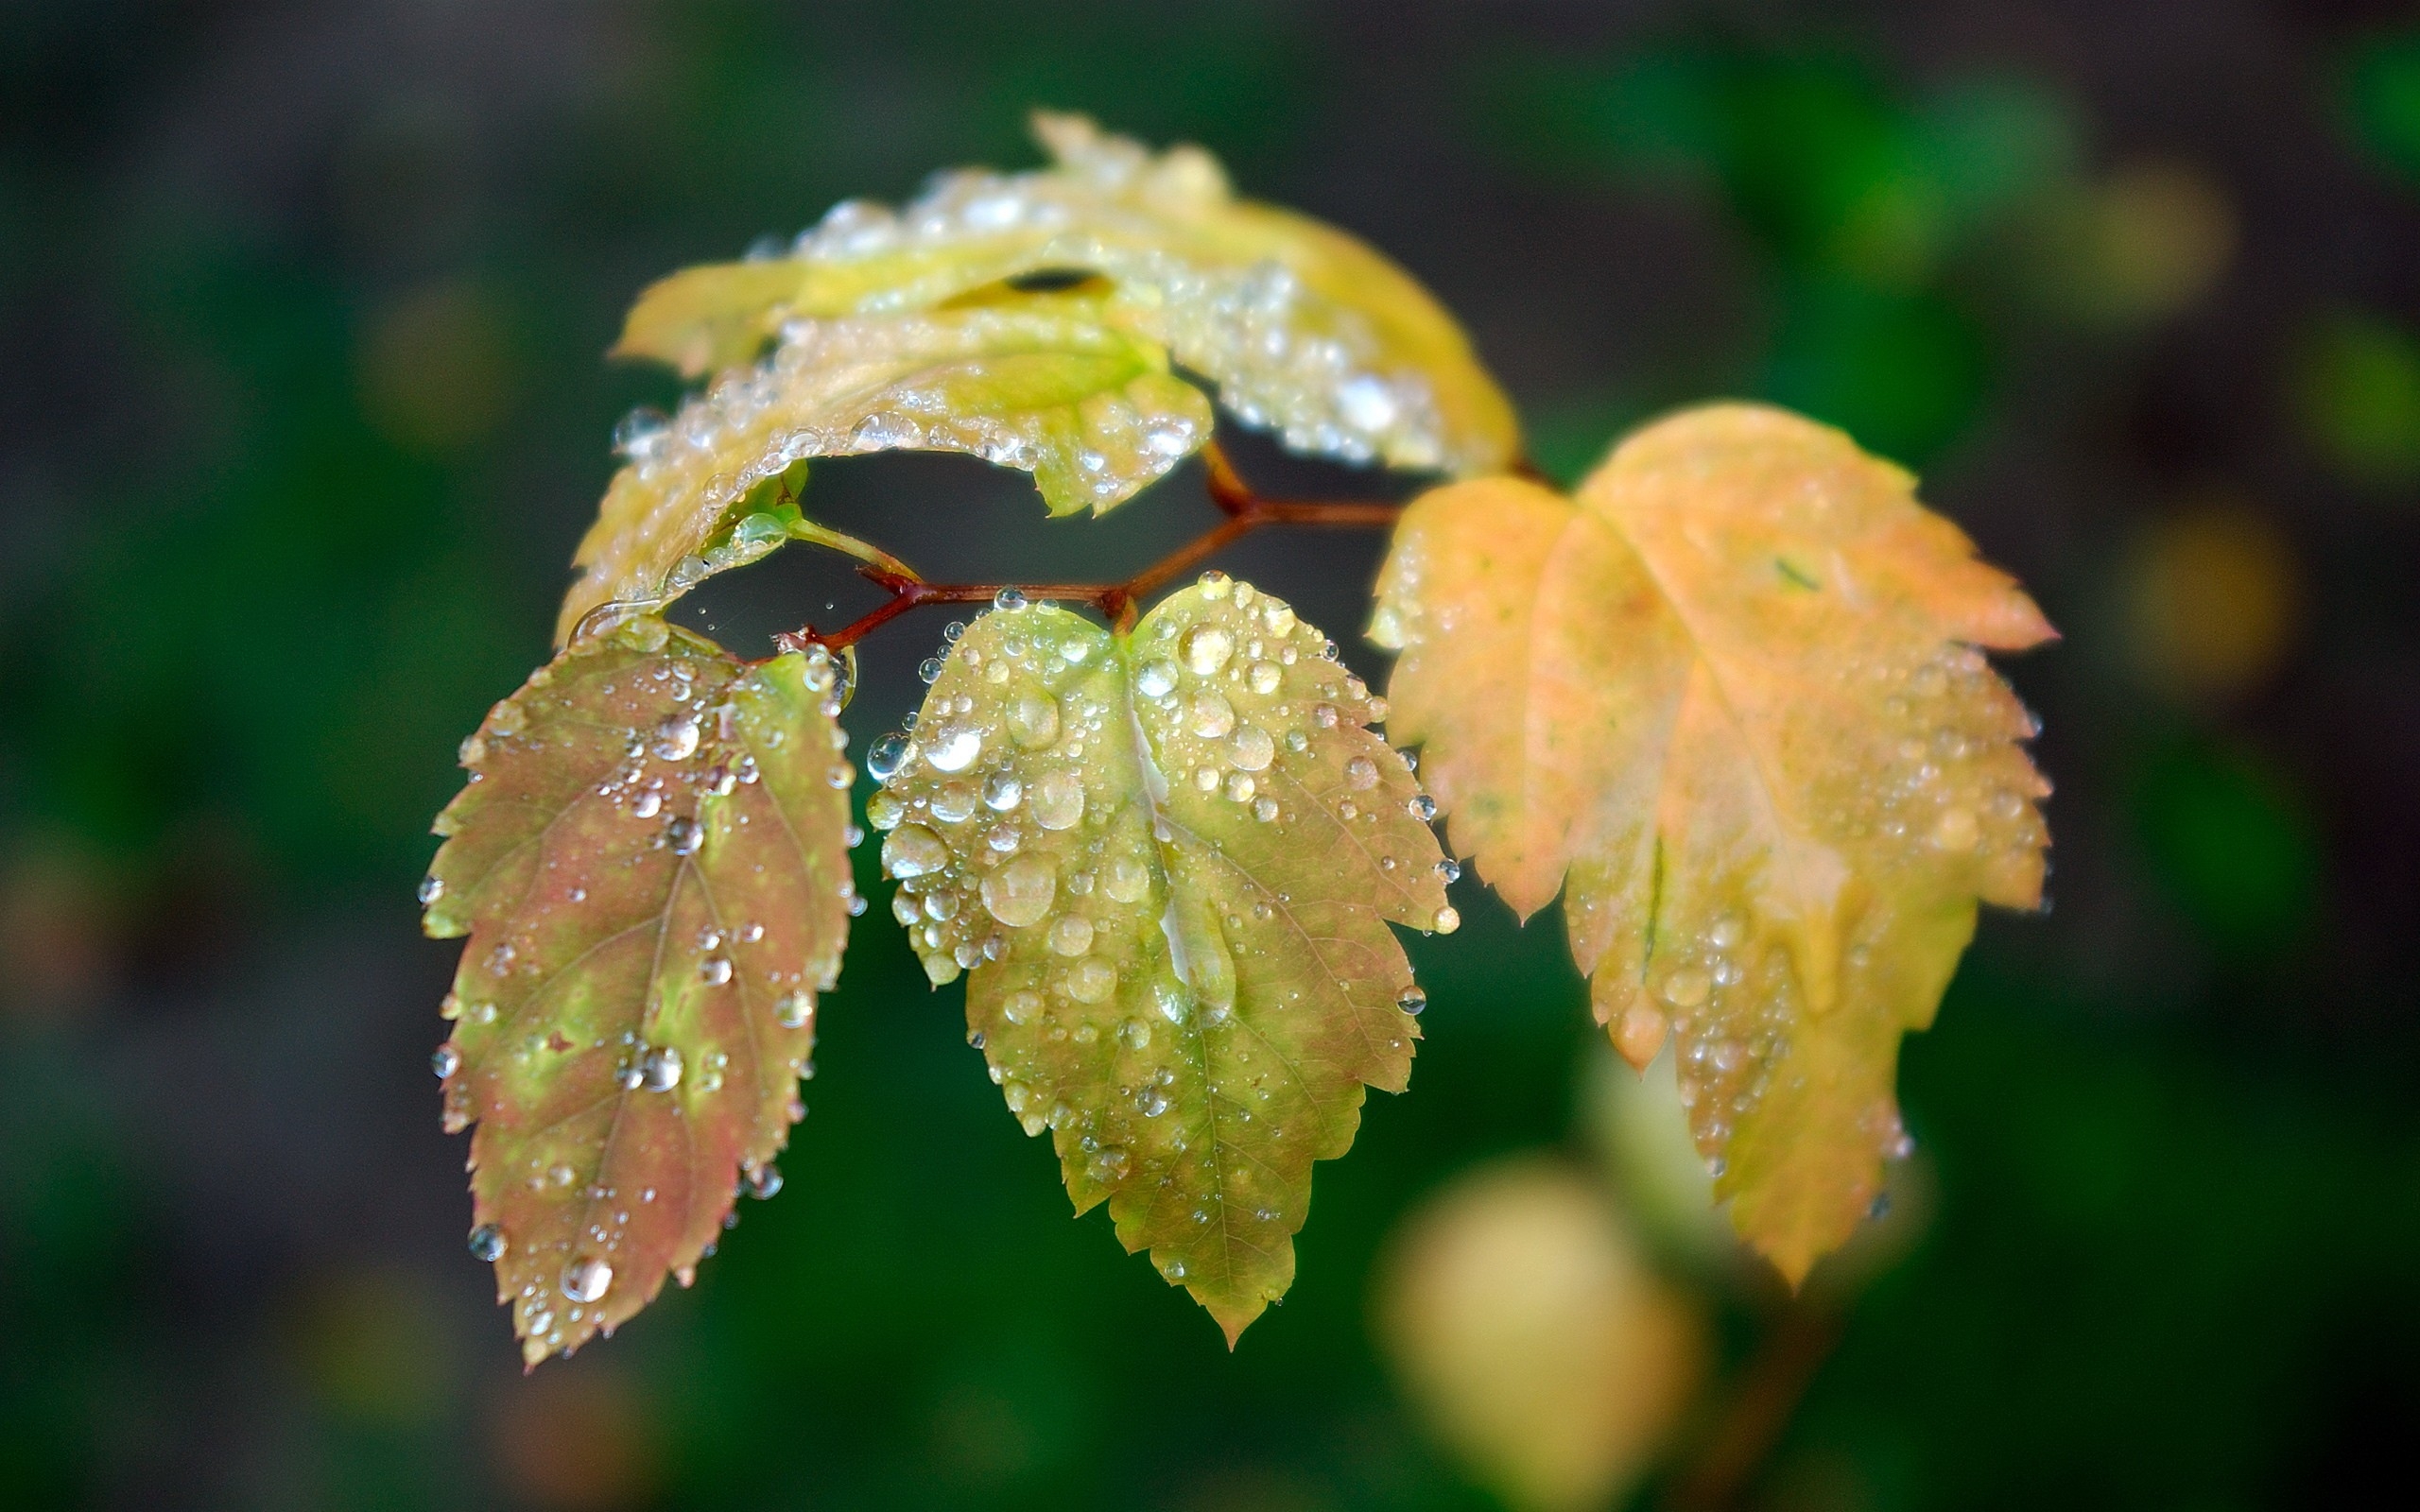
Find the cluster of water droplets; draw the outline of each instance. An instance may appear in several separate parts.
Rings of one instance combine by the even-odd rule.
[[[1848,790],[1832,816],[1843,837],[1873,856],[1871,866],[1926,876],[1952,875],[1986,895],[2021,891],[2048,838],[2034,800],[2049,791],[2016,743],[2037,733],[2039,728],[1978,650],[1955,644],[1913,662],[1846,664],[1837,674],[1866,709],[1879,711],[1863,734],[1873,746],[1870,767],[1843,778]]]

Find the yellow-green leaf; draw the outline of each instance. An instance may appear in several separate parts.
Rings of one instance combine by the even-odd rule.
[[[1451,318],[1414,279],[1357,238],[1304,215],[1234,197],[1219,164],[1198,147],[1179,146],[1156,155],[1078,116],[1044,113],[1034,123],[1056,165],[1021,174],[958,172],[897,213],[858,200],[841,204],[784,260],[694,267],[654,285],[632,310],[617,352],[667,361],[692,376],[748,359],[790,318],[932,307],[1007,279],[1060,270],[1098,272],[1115,284],[1116,317],[1217,383],[1222,399],[1247,422],[1275,430],[1295,449],[1470,475],[1507,466],[1520,445],[1513,412]]]
[[[613,603],[661,606],[712,574],[761,556],[784,539],[776,521],[741,512],[752,488],[809,457],[898,449],[957,450],[1032,472],[1052,512],[1110,508],[1170,469],[1210,437],[1213,416],[1201,391],[1168,372],[1167,354],[1155,342],[1108,325],[1098,297],[1072,293],[895,316],[802,321],[764,364],[725,373],[706,393],[686,403],[666,427],[633,443],[575,558],[584,572],[566,596],[556,633],[566,642],[587,613]]]
[[[852,894],[846,850],[851,770],[841,756],[832,663],[819,652],[746,665],[699,638],[643,618],[564,652],[493,712],[463,750],[471,782],[437,821],[443,844],[424,889],[430,936],[470,936],[446,1010],[456,1028],[439,1056],[449,1130],[478,1121],[472,1146],[477,1252],[495,1261],[497,1283],[531,1365],[630,1318],[718,1240],[743,1175],[758,1185],[800,1114],[796,1082],[813,1051],[816,996],[837,978]]]
[[[1572,947],[1618,1049],[1642,1067],[1672,1033],[1692,1127],[1741,1232],[1794,1280],[1853,1230],[1880,1189],[1882,1160],[1905,1143],[1893,1090],[1900,1034],[1927,1024],[1973,928],[1978,900],[2024,908],[2038,902],[2046,834],[2034,800],[2048,791],[2020,747],[2033,723],[1976,648],[2022,649],[2053,634],[2030,600],[1949,523],[1918,505],[1909,474],[1863,454],[1842,434],[1771,408],[1727,404],[1681,414],[1631,437],[1571,499],[1511,477],[1445,486],[1408,511],[1384,573],[1372,637],[1403,652],[1391,683],[1396,737],[1425,747],[1426,778],[1450,817],[1449,839],[1524,917],[1563,892]]]
[[[1405,762],[1364,726],[1384,711],[1283,603],[1216,576],[1167,599],[1125,638],[1055,607],[989,612],[954,645],[902,760],[869,809],[900,891],[894,904],[937,985],[969,970],[969,1026],[1028,1134],[1050,1128],[1078,1211],[1107,1199],[1119,1238],[1193,1293],[1233,1340],[1293,1278],[1292,1236],[1307,1215],[1311,1164],[1350,1147],[1366,1085],[1399,1091],[1408,1078],[1421,997],[1390,923],[1452,929],[1427,804]]]

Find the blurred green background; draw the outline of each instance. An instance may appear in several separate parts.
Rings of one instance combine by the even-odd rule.
[[[1404,1509],[1618,1504],[1863,1508],[2391,1504],[2420,1415],[2420,27],[2401,5],[1958,0],[1935,4],[716,5],[4,1],[0,24],[0,1506]],[[643,283],[961,162],[1024,166],[1032,104],[1216,149],[1246,190],[1330,217],[1395,254],[1459,311],[1528,414],[1541,464],[1574,476],[1625,426],[1691,398],[1757,394],[1802,407],[1923,472],[1927,496],[2029,583],[2068,639],[2007,669],[2047,725],[2056,911],[1988,919],[1933,1031],[1908,1043],[1902,1091],[1920,1152],[1875,1240],[1796,1301],[1711,1241],[1598,1043],[1552,916],[1523,929],[1467,880],[1461,936],[1410,942],[1433,1004],[1410,1094],[1374,1100],[1353,1155],[1321,1169],[1294,1292],[1228,1355],[1213,1324],[1065,1198],[964,1045],[959,988],[931,993],[878,906],[859,927],[785,1174],[700,1275],[613,1340],[525,1380],[485,1269],[463,1252],[470,1203],[426,1066],[452,948],[420,939],[413,899],[461,735],[538,661],[621,413],[679,397],[670,379],[597,359]],[[963,458],[897,457],[819,467],[805,505],[944,576],[1111,576],[1192,534],[1208,514],[1192,471],[1105,522],[1044,524],[1026,483]],[[738,646],[871,605],[872,592],[803,550],[716,583],[687,611]],[[1573,1252],[1609,1341],[1561,1384],[1494,1378],[1484,1346],[1547,1293],[1519,1264]],[[1349,640],[1381,542],[1265,534],[1224,560]],[[869,645],[859,743],[896,721],[942,626],[920,617]],[[1371,481],[1240,448],[1271,485],[1367,492]],[[1582,1471],[1523,1479],[1530,1434],[1577,1435]],[[1510,1255],[1457,1292],[1439,1255]],[[1529,1403],[1476,1451],[1470,1414]]]

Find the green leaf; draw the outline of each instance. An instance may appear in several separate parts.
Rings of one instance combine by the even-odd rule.
[[[1218,384],[1221,399],[1246,422],[1278,431],[1294,449],[1467,475],[1503,469],[1519,451],[1518,422],[1456,322],[1412,277],[1357,239],[1305,215],[1233,197],[1221,167],[1199,147],[1178,146],[1157,155],[1079,116],[1040,112],[1034,129],[1056,160],[1054,167],[1012,175],[970,170],[950,175],[900,213],[857,200],[838,206],[783,260],[690,268],[653,286],[632,310],[616,352],[667,361],[692,376],[746,360],[788,319],[932,307],[1007,279],[1068,270],[1097,272],[1115,285],[1115,317]]]
[[[1427,805],[1406,762],[1364,726],[1385,712],[1285,604],[1217,575],[1169,598],[1123,639],[1055,607],[988,612],[954,645],[897,769],[868,809],[900,889],[894,905],[937,985],[969,970],[969,1028],[1029,1135],[1050,1128],[1078,1211],[1107,1199],[1119,1239],[1190,1290],[1233,1340],[1292,1280],[1292,1235],[1306,1218],[1311,1164],[1350,1147],[1366,1085],[1399,1091],[1407,1083],[1421,998],[1389,923],[1452,930]]]
[[[584,572],[564,601],[556,634],[566,643],[587,614],[610,604],[662,606],[713,574],[765,555],[785,538],[773,520],[746,512],[751,490],[808,457],[899,449],[962,451],[1032,472],[1051,511],[1106,510],[1168,471],[1210,437],[1214,419],[1201,391],[1168,372],[1167,354],[1154,341],[1109,326],[1100,298],[1076,292],[903,315],[804,322],[762,366],[730,372],[683,406],[667,427],[632,444],[633,460],[615,476],[574,560]]]
[[[683,1278],[719,1237],[742,1175],[763,1171],[802,1112],[795,1082],[812,1056],[816,995],[838,976],[852,894],[846,849],[849,783],[828,658],[786,656],[751,666],[694,635],[642,618],[564,652],[494,710],[463,748],[471,782],[440,816],[424,926],[433,937],[470,936],[445,1011],[457,1027],[439,1056],[449,1130],[478,1121],[471,1152],[478,1252],[501,1245],[495,1274],[530,1365],[614,1328],[647,1305],[670,1271]]]

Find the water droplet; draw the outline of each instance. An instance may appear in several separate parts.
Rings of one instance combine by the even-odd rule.
[[[663,799],[661,793],[650,790],[642,793],[633,799],[631,807],[634,816],[642,819],[652,818],[662,811]]]
[[[1087,798],[1082,782],[1077,773],[1062,768],[1047,773],[1035,783],[1031,793],[1029,808],[1035,823],[1047,831],[1066,831],[1081,821]]]
[[[1458,930],[1461,921],[1458,911],[1447,905],[1438,910],[1433,919],[1433,929],[1437,934],[1451,934]]]
[[[1095,928],[1088,919],[1080,915],[1068,915],[1061,918],[1050,927],[1047,943],[1053,952],[1065,956],[1084,955],[1091,948],[1095,936]]]
[[[795,1029],[804,1027],[812,1022],[817,1005],[816,994],[804,988],[790,991],[776,999],[774,1005],[774,1019],[783,1028]]]
[[[895,829],[904,816],[904,806],[895,795],[886,792],[878,792],[869,797],[865,806],[866,818],[874,830],[885,832]]]
[[[1127,1152],[1119,1146],[1106,1145],[1092,1155],[1087,1162],[1087,1174],[1096,1182],[1109,1184],[1122,1179],[1128,1172],[1130,1163]]]
[[[971,726],[956,726],[936,729],[925,747],[925,760],[939,771],[953,773],[965,769],[977,759],[982,749],[982,736],[980,730]]]
[[[1274,821],[1280,813],[1280,805],[1274,798],[1264,795],[1254,802],[1253,811],[1256,818],[1263,822]]]
[[[1012,774],[1004,771],[994,773],[986,779],[982,791],[982,798],[985,804],[995,812],[1006,813],[1017,807],[1023,796],[1022,782]]]
[[[434,904],[445,895],[445,885],[441,879],[432,875],[424,879],[418,889],[418,899],[424,905]]]
[[[1274,758],[1274,740],[1263,730],[1256,726],[1247,725],[1236,730],[1230,743],[1230,759],[1239,770],[1255,772],[1267,768]]]
[[[1233,581],[1227,574],[1215,570],[1203,572],[1197,580],[1203,597],[1212,600],[1222,600],[1228,597],[1233,586]]]
[[[1024,593],[1016,587],[1009,586],[999,590],[993,601],[994,610],[1005,611],[1026,608],[1028,600]]]
[[[1708,942],[1719,950],[1727,950],[1738,944],[1743,936],[1743,922],[1738,916],[1727,913],[1718,917],[1709,927]]]
[[[720,986],[729,983],[734,973],[733,962],[727,957],[717,954],[704,957],[700,964],[700,974],[702,980],[711,986]]]
[[[1233,707],[1224,696],[1214,691],[1204,691],[1197,696],[1192,702],[1190,724],[1194,733],[1206,738],[1217,738],[1226,735],[1235,726],[1236,718]]]
[[[1028,854],[1010,861],[985,875],[978,889],[986,910],[1002,924],[1017,927],[1032,925],[1047,915],[1056,893],[1056,873],[1048,860]]]
[[[670,1091],[680,1083],[683,1068],[683,1058],[677,1047],[664,1046],[648,1050],[639,1061],[640,1085],[646,1091],[662,1092]]]
[[[1266,696],[1277,693],[1282,681],[1282,673],[1276,664],[1260,661],[1252,665],[1247,676],[1248,684],[1255,694]]]
[[[1170,1106],[1170,1099],[1158,1086],[1147,1086],[1136,1096],[1136,1106],[1146,1118],[1155,1118],[1165,1113]]]
[[[452,1043],[441,1045],[431,1055],[431,1065],[435,1074],[441,1079],[448,1079],[454,1076],[460,1068],[461,1058],[459,1050]]]
[[[1342,772],[1347,785],[1355,790],[1366,790],[1376,785],[1379,780],[1378,768],[1373,761],[1366,757],[1356,757],[1348,761]]]
[[[672,818],[666,827],[666,835],[670,848],[675,854],[687,855],[696,852],[703,842],[704,831],[696,821],[684,816]]]
[[[1238,803],[1252,801],[1257,789],[1257,785],[1253,778],[1243,772],[1229,773],[1225,781],[1225,792],[1228,799]]]
[[[1203,623],[1190,629],[1180,639],[1179,651],[1185,664],[1195,675],[1206,677],[1217,673],[1230,659],[1234,650],[1234,637],[1222,626]]]
[[[1712,986],[1710,973],[1692,965],[1675,969],[1666,976],[1659,990],[1667,1002],[1685,1009],[1700,1005],[1709,998]]]
[[[1128,1018],[1120,1023],[1117,1033],[1118,1041],[1128,1049],[1140,1050],[1148,1048],[1151,1041],[1151,1031],[1148,1022],[1138,1018]]]
[[[601,1258],[588,1257],[576,1260],[566,1266],[561,1279],[561,1288],[564,1296],[577,1302],[587,1303],[596,1301],[605,1296],[612,1283],[614,1273],[611,1265]]]
[[[882,849],[882,858],[886,872],[896,880],[918,877],[938,871],[948,864],[949,850],[937,833],[923,824],[909,823],[899,826],[887,838]]]
[[[745,1189],[750,1195],[760,1200],[769,1199],[782,1190],[784,1179],[777,1166],[769,1162],[754,1167],[744,1172],[743,1180]]]
[[[656,727],[651,748],[659,758],[668,761],[683,761],[696,752],[700,742],[700,723],[697,713],[669,716]]]
[[[976,789],[968,782],[960,781],[943,783],[931,795],[928,807],[935,817],[948,823],[961,822],[974,814],[977,800]]]
[[[1109,859],[1100,872],[1100,888],[1111,899],[1121,903],[1133,903],[1141,901],[1147,894],[1150,885],[1150,870],[1137,859],[1131,855],[1119,854]]]
[[[1332,704],[1321,703],[1314,706],[1312,713],[1313,723],[1320,729],[1326,730],[1337,728],[1340,720],[1339,712]]]
[[[473,1228],[468,1237],[468,1249],[474,1258],[484,1263],[493,1263],[502,1258],[509,1248],[509,1242],[500,1228],[493,1224],[484,1224]]]
[[[1057,699],[1046,692],[1029,689],[1019,694],[1011,702],[1007,714],[1007,725],[1012,740],[1022,747],[1038,748],[1048,745],[1057,738],[1061,723],[1061,713]]]
[[[1135,684],[1138,691],[1147,697],[1156,698],[1164,696],[1173,690],[1178,679],[1177,668],[1166,659],[1156,658],[1140,666],[1136,674]]]
[[[1434,819],[1438,808],[1433,798],[1424,793],[1417,795],[1407,803],[1408,811],[1412,817],[1425,823]]]
[[[1115,988],[1116,974],[1114,969],[1096,956],[1088,956],[1070,967],[1063,983],[1064,989],[1069,997],[1080,1003],[1096,1004],[1106,1000]]]
[[[1462,868],[1457,861],[1449,858],[1439,861],[1436,866],[1437,874],[1448,885],[1459,882],[1462,874]]]
[[[1427,998],[1424,990],[1415,985],[1407,988],[1397,1001],[1397,1006],[1405,1013],[1417,1016],[1426,1008]]]
[[[877,738],[867,750],[865,762],[868,772],[878,782],[887,782],[899,768],[905,757],[908,742],[905,736],[895,731]]]

